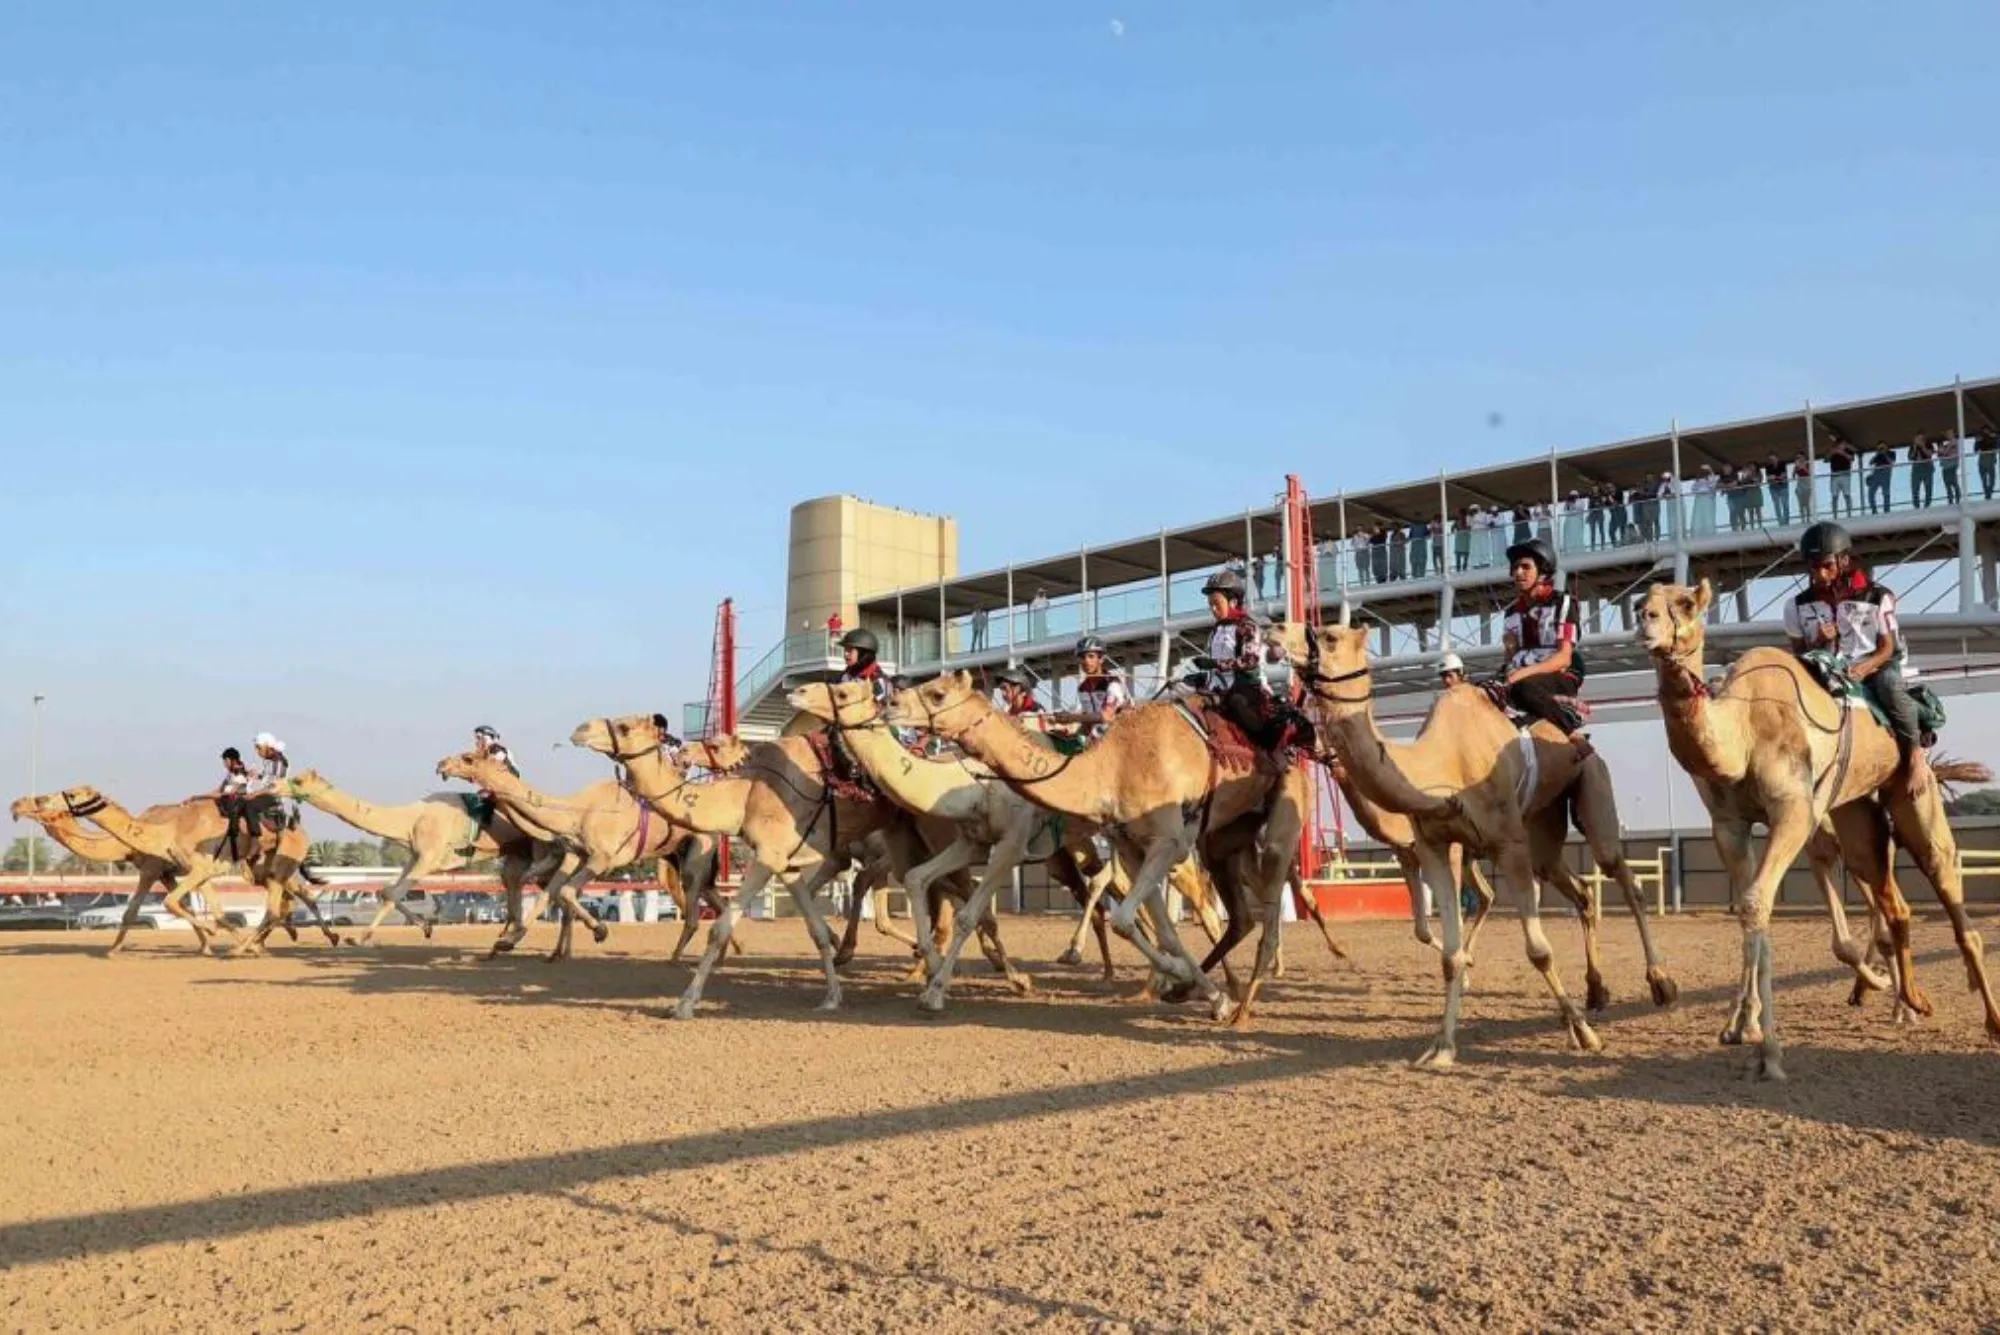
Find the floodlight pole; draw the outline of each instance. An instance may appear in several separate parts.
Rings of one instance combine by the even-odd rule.
[[[32,698],[32,714],[30,748],[30,792],[36,796],[40,796],[39,783],[39,760],[41,736],[42,708],[46,696],[36,692]],[[31,833],[28,837],[27,848],[27,873],[31,886],[36,872],[37,840],[36,835]]]

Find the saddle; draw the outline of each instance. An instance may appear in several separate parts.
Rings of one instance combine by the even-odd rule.
[[[1197,695],[1173,701],[1175,707],[1203,739],[1209,750],[1212,762],[1220,773],[1237,776],[1250,774],[1262,766],[1281,773],[1293,763],[1296,726],[1289,714],[1274,698],[1265,698],[1261,723],[1267,728],[1276,729],[1277,744],[1269,750],[1262,748],[1221,711],[1211,696]]]
[[[1888,717],[1865,684],[1849,675],[1846,663],[1828,649],[1813,649],[1800,656],[1810,676],[1844,709],[1866,708],[1878,724],[1887,729],[1890,725]],[[1935,745],[1939,733],[1947,720],[1943,702],[1927,684],[1919,682],[1905,685],[1918,711],[1921,744],[1927,749]]]
[[[834,798],[863,803],[871,803],[881,800],[882,795],[833,730],[830,726],[805,735],[819,769],[822,782]]]
[[[1528,732],[1538,720],[1514,706],[1509,697],[1509,689],[1503,678],[1495,677],[1476,684],[1477,688],[1500,710],[1517,732]],[[1584,722],[1588,723],[1592,715],[1592,709],[1588,701],[1579,696],[1554,696],[1554,702],[1571,710]]]

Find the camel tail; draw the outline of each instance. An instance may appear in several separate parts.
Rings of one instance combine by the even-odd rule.
[[[330,883],[326,879],[318,875],[312,868],[309,862],[301,861],[297,869],[297,874],[306,884],[316,887],[324,886]]]
[[[1983,784],[1993,781],[1994,773],[1990,766],[1976,762],[1944,757],[1932,759],[1930,767],[1934,776],[1947,785],[1972,784]]]

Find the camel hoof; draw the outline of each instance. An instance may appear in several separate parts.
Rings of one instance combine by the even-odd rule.
[[[427,942],[433,939],[436,923],[433,919],[426,918],[421,924],[422,938]]]
[[[942,989],[926,987],[919,997],[919,1008],[927,1012],[940,1014],[945,1008],[945,999]]]
[[[1009,984],[1016,995],[1025,996],[1033,995],[1036,990],[1032,978],[1024,974],[1017,974],[1008,977]]]
[[[591,929],[595,943],[602,944],[608,939],[609,929],[607,924],[599,922]]]
[[[1210,1015],[1212,1020],[1218,1023],[1228,1022],[1242,1013],[1240,1004],[1223,993],[1217,993],[1210,1006]]]
[[[518,942],[508,939],[503,939],[498,941],[493,945],[491,953],[494,956],[505,954],[512,952]]]
[[[856,953],[852,950],[842,950],[835,953],[833,964],[838,969],[847,968],[853,961]],[[678,962],[681,953],[677,951],[674,955],[670,957],[670,962]]]
[[[1439,1070],[1447,1069],[1455,1065],[1456,1059],[1455,1048],[1440,1043],[1432,1046],[1413,1060],[1413,1066],[1424,1069]]]
[[[1103,969],[1100,975],[1100,981],[1107,983],[1115,982],[1117,977],[1115,968],[1108,966]]]
[[[1782,1060],[1779,1056],[1771,1054],[1761,1054],[1756,1067],[1756,1076],[1759,1080],[1775,1082],[1786,1082],[1788,1077],[1782,1066]]]
[[[840,1011],[841,1007],[841,997],[837,992],[828,996],[819,1003],[813,1010],[823,1013]]]
[[[1168,1004],[1177,1004],[1186,1002],[1192,998],[1197,986],[1191,982],[1177,982],[1156,993],[1158,1001]]]
[[[1933,1005],[1927,994],[1912,984],[1909,990],[1910,994],[1906,1001],[1910,1009],[1918,1015],[1927,1018],[1931,1017],[1934,1013]]]
[[[1573,1038],[1581,1052],[1596,1053],[1603,1051],[1603,1041],[1587,1023],[1579,1022],[1573,1032]]]
[[[1677,981],[1662,970],[1655,975],[1649,975],[1648,979],[1653,1003],[1657,1007],[1667,1007],[1675,1004],[1680,997]]]
[[[1987,1018],[1985,1027],[1988,1039],[1996,1043],[2000,1043],[2000,1019],[1990,1015]]]
[[[697,1003],[693,1000],[684,998],[679,1000],[671,1014],[674,1019],[685,1021],[695,1019]]]
[[[1060,965],[1080,965],[1083,959],[1079,950],[1073,947],[1058,956],[1055,962]]]
[[[1610,990],[1601,978],[1591,978],[1587,983],[1586,1009],[1593,1013],[1600,1013],[1607,1009],[1611,1000]]]

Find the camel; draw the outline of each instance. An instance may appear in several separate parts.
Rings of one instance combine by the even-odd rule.
[[[1450,846],[1460,843],[1468,856],[1487,856],[1521,907],[1528,956],[1552,994],[1572,1042],[1582,1051],[1600,1051],[1603,1044],[1564,988],[1540,921],[1540,888],[1545,881],[1576,904],[1583,922],[1590,975],[1588,1000],[1600,1006],[1609,1000],[1596,959],[1597,902],[1561,860],[1566,816],[1582,830],[1600,867],[1621,885],[1638,926],[1654,1004],[1670,1005],[1679,991],[1654,949],[1643,900],[1618,843],[1619,824],[1609,774],[1601,757],[1579,751],[1544,723],[1523,736],[1481,690],[1460,684],[1441,693],[1415,741],[1390,743],[1375,726],[1366,631],[1342,625],[1315,628],[1294,624],[1281,628],[1280,641],[1306,682],[1315,719],[1356,787],[1378,805],[1411,817],[1424,879],[1439,890],[1446,997],[1438,1039],[1417,1060],[1418,1065],[1448,1067],[1457,1061],[1456,1034],[1466,963]]]
[[[1956,846],[1943,806],[1942,782],[1913,797],[1898,777],[1901,763],[1894,737],[1865,710],[1846,710],[1828,696],[1794,655],[1780,648],[1754,647],[1737,660],[1714,689],[1702,677],[1706,615],[1714,594],[1706,579],[1697,588],[1659,583],[1647,593],[1635,634],[1654,659],[1670,751],[1692,779],[1705,805],[1729,875],[1743,934],[1743,989],[1723,1042],[1757,1045],[1756,1073],[1771,1080],[1786,1078],[1773,1007],[1773,949],[1768,929],[1779,883],[1822,820],[1831,819],[1848,865],[1876,905],[1894,951],[1894,976],[1902,1005],[1927,1017],[1933,1008],[1915,979],[1910,941],[1910,911],[1893,877],[1893,837],[1909,849],[1949,915],[1971,988],[1982,998],[1987,1036],[2000,1042],[2000,1013],[1983,963],[1983,943],[1966,916]],[[1937,761],[1932,770],[1944,782],[1978,782],[1992,777],[1986,766]],[[1762,859],[1752,862],[1752,825],[1760,820],[1769,828]],[[1837,952],[1846,931],[1836,895],[1828,898],[1835,915]]]
[[[435,793],[415,802],[391,806],[367,803],[339,789],[314,769],[283,780],[284,791],[364,832],[401,843],[411,850],[411,858],[395,882],[381,890],[379,909],[358,940],[368,945],[392,908],[430,937],[436,922],[436,906],[427,914],[411,913],[405,898],[425,877],[462,868],[477,858],[498,857],[500,878],[513,916],[502,932],[502,941],[516,925],[523,884],[531,880],[545,890],[562,862],[560,845],[537,842],[496,812],[482,824],[464,794]]]
[[[1247,764],[1224,765],[1198,722],[1200,703],[1152,702],[1121,712],[1096,743],[1073,757],[1054,753],[998,709],[962,670],[895,693],[884,718],[891,725],[920,727],[954,743],[1030,801],[1049,810],[1102,826],[1131,865],[1131,891],[1113,913],[1113,928],[1132,942],[1160,973],[1209,999],[1214,1017],[1246,1028],[1258,988],[1273,965],[1281,930],[1282,895],[1287,889],[1308,799],[1303,770],[1254,753]],[[1252,973],[1240,1002],[1233,1001],[1188,954],[1161,902],[1171,868],[1197,851],[1224,894],[1259,909],[1263,931]],[[1235,912],[1209,961],[1222,960],[1251,926],[1251,912]],[[1134,927],[1141,910],[1152,914],[1157,947]]]
[[[492,794],[498,810],[517,828],[569,850],[560,874],[549,885],[548,892],[563,911],[556,947],[546,959],[559,960],[570,956],[574,923],[580,917],[600,944],[608,937],[608,926],[592,915],[577,894],[577,887],[628,864],[670,853],[687,840],[686,832],[675,830],[618,783],[604,780],[568,797],[555,798],[532,788],[500,762],[472,751],[439,760],[436,771],[441,778],[463,779]]]
[[[881,797],[862,795],[829,777],[808,738],[789,738],[755,747],[730,771],[697,783],[663,747],[669,736],[664,718],[658,714],[592,719],[573,731],[571,744],[599,751],[625,767],[636,794],[678,827],[723,836],[740,836],[749,846],[753,859],[738,890],[711,931],[708,945],[673,1013],[683,1020],[695,1016],[707,980],[734,933],[743,906],[775,878],[795,900],[821,959],[826,990],[818,1009],[838,1010],[842,996],[832,936],[814,899],[815,891],[848,865],[850,850],[878,832],[884,837],[898,880],[925,857],[925,844],[941,848],[956,836],[944,822],[913,818]],[[1016,992],[1031,992],[1033,984],[1008,961],[992,918],[977,924],[988,949]],[[909,896],[919,938],[932,935],[925,894]],[[957,899],[971,894],[960,874],[940,880]]]
[[[936,876],[985,861],[975,891],[941,958],[935,949],[920,945],[930,980],[919,998],[923,1009],[941,1011],[959,953],[977,922],[988,912],[995,892],[1031,854],[1031,846],[1045,847],[1044,864],[1087,912],[1113,879],[1111,867],[1099,865],[1092,841],[1098,826],[1052,814],[1023,798],[987,770],[956,760],[933,760],[910,754],[882,721],[871,682],[806,685],[790,693],[791,706],[831,724],[860,765],[888,797],[911,812],[952,821],[958,836],[941,852],[909,871],[902,884],[910,895],[924,894]],[[1115,976],[1101,918],[1099,932],[1105,978]],[[1198,883],[1195,902],[1209,907]]]
[[[13,820],[35,820],[51,838],[77,856],[88,861],[127,864],[140,874],[108,954],[115,954],[123,949],[125,938],[137,920],[146,897],[157,886],[164,886],[168,898],[167,911],[191,922],[191,916],[176,893],[179,883],[172,864],[164,859],[134,852],[129,846],[107,834],[93,834],[65,809],[55,794],[19,798],[9,809]],[[163,808],[154,808],[142,813],[140,818],[158,817]]]
[[[308,839],[296,824],[281,831],[273,842],[246,820],[237,837],[248,849],[225,847],[229,821],[212,797],[199,796],[180,803],[151,807],[137,816],[86,784],[65,790],[54,799],[69,814],[89,820],[128,849],[132,857],[148,857],[170,866],[180,882],[167,896],[167,909],[187,921],[196,933],[199,953],[211,953],[211,932],[229,935],[231,930],[209,915],[182,912],[182,905],[238,860],[250,880],[266,892],[266,914],[253,936],[230,949],[233,955],[258,954],[271,931],[283,926],[290,933],[290,901],[305,903],[316,925],[333,946],[341,942],[320,916],[315,897],[296,881],[306,858]],[[136,914],[130,906],[110,953],[117,953]]]
[[[1441,943],[1431,934],[1427,908],[1429,896],[1423,882],[1414,826],[1409,817],[1376,803],[1354,783],[1336,756],[1325,757],[1328,769],[1348,807],[1369,836],[1388,850],[1400,868],[1409,894],[1416,938],[1422,945],[1442,953]],[[1481,907],[1466,932],[1464,951],[1470,968],[1475,941],[1497,897],[1476,859],[1464,859],[1462,847],[1454,845],[1451,852],[1455,875],[1460,869],[1470,878]]]

